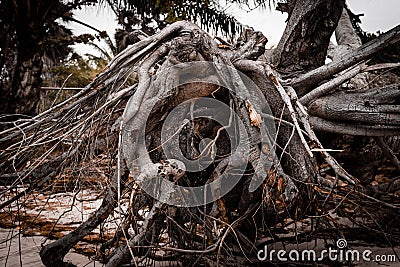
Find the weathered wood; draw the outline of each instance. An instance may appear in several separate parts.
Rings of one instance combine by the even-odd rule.
[[[352,123],[335,122],[324,119],[317,117],[311,116],[309,120],[314,130],[318,131],[334,133],[341,134],[361,136],[397,136],[400,130],[400,127],[396,126],[386,126],[364,125],[360,125]]]
[[[352,78],[358,74],[362,71],[363,67],[362,65],[358,65],[344,73],[319,86],[299,99],[299,100],[303,105],[307,106],[314,100],[331,92],[346,81]]]
[[[392,101],[398,97],[400,93],[399,88],[400,84],[398,84],[380,88],[366,90],[359,92],[356,90],[348,91],[344,91],[320,98],[313,102],[309,107],[309,111],[310,115],[317,116],[333,121],[362,123],[368,125],[380,125],[395,126],[400,125],[400,109],[399,105],[393,105]]]
[[[389,46],[400,41],[400,24],[394,28],[372,40],[353,51],[345,55],[341,58],[309,72],[297,78],[293,79],[290,83],[296,90],[300,96],[301,96],[309,92],[313,86],[326,79],[328,79],[334,75],[364,60],[369,58],[383,50]]]
[[[118,176],[116,171],[113,178],[100,207],[95,212],[90,215],[88,219],[77,228],[68,234],[61,238],[45,246],[43,246],[40,252],[40,256],[44,265],[49,267],[56,266],[63,266],[63,258],[68,252],[78,241],[91,232],[101,223],[106,219],[118,204],[117,200],[118,190],[117,192]],[[120,167],[124,170],[121,177],[122,181],[126,181],[130,171],[127,169],[125,164]]]
[[[306,0],[304,1],[295,1],[293,10],[290,14],[287,25],[278,45],[274,51],[272,63],[278,70],[286,74],[303,73],[314,69],[325,64],[326,52],[329,44],[329,40],[337,25],[345,2],[344,0]]]

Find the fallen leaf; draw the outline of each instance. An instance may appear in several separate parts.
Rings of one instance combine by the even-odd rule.
[[[218,44],[218,48],[227,49],[231,48],[230,47],[230,46],[222,44]]]
[[[277,188],[280,193],[283,191],[284,187],[284,180],[281,176],[278,180]]]
[[[247,100],[246,99],[245,106],[247,110],[248,110],[251,123],[251,126],[255,126],[259,128],[260,128],[261,123],[262,121],[261,117],[257,112],[252,104]]]
[[[345,211],[349,213],[354,213],[355,211],[356,210],[352,209],[345,207],[347,208],[344,208]]]
[[[379,174],[375,176],[375,181],[377,181],[379,183],[386,183],[391,181],[392,180],[388,177],[386,177],[382,174]]]

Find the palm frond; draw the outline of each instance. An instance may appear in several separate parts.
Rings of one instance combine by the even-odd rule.
[[[181,20],[189,20],[200,25],[204,29],[208,31],[221,32],[226,35],[234,35],[238,32],[243,29],[243,25],[232,16],[226,13],[218,0],[196,0],[192,1],[186,0],[103,0],[102,3],[107,3],[118,16],[122,12],[128,12],[143,19],[153,19],[159,23],[159,28],[163,28],[168,24]],[[226,0],[224,5],[237,4],[241,7],[246,6],[249,8],[254,8],[259,7],[264,8],[268,6],[275,5],[275,0]]]

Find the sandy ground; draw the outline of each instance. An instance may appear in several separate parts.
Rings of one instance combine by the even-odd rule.
[[[18,234],[16,232],[12,233],[10,229],[0,229],[0,266],[15,267],[20,266],[24,266],[28,267],[32,266],[44,266],[41,261],[39,253],[41,247],[41,243],[46,239],[40,236],[33,236],[27,237],[21,236],[20,243],[18,237],[14,238],[10,241],[7,239],[13,234]],[[72,251],[66,255],[65,260],[71,262],[76,265],[81,267],[86,266],[103,266],[101,263],[95,262],[91,260],[87,257]]]
[[[15,205],[0,211],[0,231],[0,266],[43,266],[39,254],[42,242],[47,244],[66,234],[71,230],[79,226],[93,212],[100,206],[102,199],[99,198],[100,192],[88,190],[84,190],[76,194],[68,193],[62,193],[50,195],[44,195],[40,193],[31,195],[24,199],[24,204],[20,211],[20,216],[21,224],[18,223],[17,210]],[[103,266],[99,262],[95,262],[88,257],[77,253],[73,248],[65,257],[65,261],[69,261],[78,266]],[[96,252],[96,248],[101,242],[98,238],[99,228],[94,230],[92,235],[88,236],[86,242],[80,242],[77,246],[84,252],[94,255]],[[115,231],[118,220],[111,221],[103,225],[110,235]],[[48,235],[52,236],[53,240],[45,240]],[[22,234],[18,237],[18,229],[21,229]]]
[[[0,266],[12,267],[15,266],[43,266],[39,254],[42,243],[49,243],[53,240],[46,240],[44,236],[53,233],[52,238],[59,238],[73,229],[88,218],[88,216],[100,206],[102,198],[100,193],[92,190],[84,190],[76,194],[66,193],[62,193],[50,195],[37,194],[24,199],[25,203],[24,208],[20,210],[21,214],[25,216],[20,218],[27,224],[19,224],[15,219],[16,207],[6,210],[0,210],[0,225],[5,225],[8,229],[0,228]],[[301,243],[297,245],[293,244],[288,244],[284,247],[279,243],[272,246],[268,246],[268,251],[273,249],[277,250],[285,250],[287,253],[292,250],[296,250],[300,252],[307,250],[314,249],[319,252],[326,247],[322,239],[318,239],[312,242]],[[74,247],[66,256],[65,260],[73,263],[78,266],[103,266],[101,263],[93,261],[89,257],[77,253]],[[391,248],[372,247],[364,242],[361,242],[357,247],[353,246],[349,249],[355,249],[361,252],[367,249],[371,251],[373,256],[379,255],[390,256],[394,256],[395,252],[399,255],[400,253],[400,247],[396,247],[394,252]],[[102,242],[99,238],[99,228],[97,228],[91,236],[86,240],[89,243],[81,243],[79,248],[83,251],[87,253],[91,251],[93,256],[96,252],[96,247]],[[120,220],[117,212],[104,225],[106,233],[111,236],[115,231]],[[396,258],[394,262],[377,262],[372,261],[368,262],[361,260],[354,266],[400,266],[400,261]],[[311,225],[306,221],[296,223],[297,230],[307,230]],[[151,262],[152,266],[170,266],[172,262],[166,263],[157,263]],[[32,236],[18,235],[18,229]],[[127,201],[123,201],[122,210],[127,210]],[[28,220],[34,220],[37,224],[32,225],[26,223]],[[288,228],[288,235],[294,235],[290,230],[296,230]],[[345,225],[351,225],[351,222],[341,221]],[[52,230],[54,222],[57,222],[57,227]],[[347,220],[337,216],[336,220]],[[261,241],[260,246],[268,240]],[[10,241],[11,235],[15,237]],[[276,253],[274,258],[276,261]]]

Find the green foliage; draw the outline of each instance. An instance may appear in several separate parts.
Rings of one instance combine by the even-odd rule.
[[[68,89],[59,89],[41,90],[40,102],[38,109],[40,113],[48,109],[55,104],[63,101],[75,94],[77,90],[69,90],[68,88],[82,88],[88,85],[96,76],[99,73],[107,66],[107,60],[89,55],[87,59],[83,58],[75,53],[71,53],[69,57],[62,62],[62,64],[51,67],[45,74],[46,79],[43,80],[43,87],[51,87],[66,88]]]
[[[49,70],[51,78],[43,82],[49,86],[54,86],[61,87],[64,83],[64,87],[84,87],[92,81],[96,76],[99,73],[104,69],[108,62],[104,58],[94,57],[89,55],[89,59],[85,59],[74,53],[70,57],[63,62],[63,64],[54,67]]]

